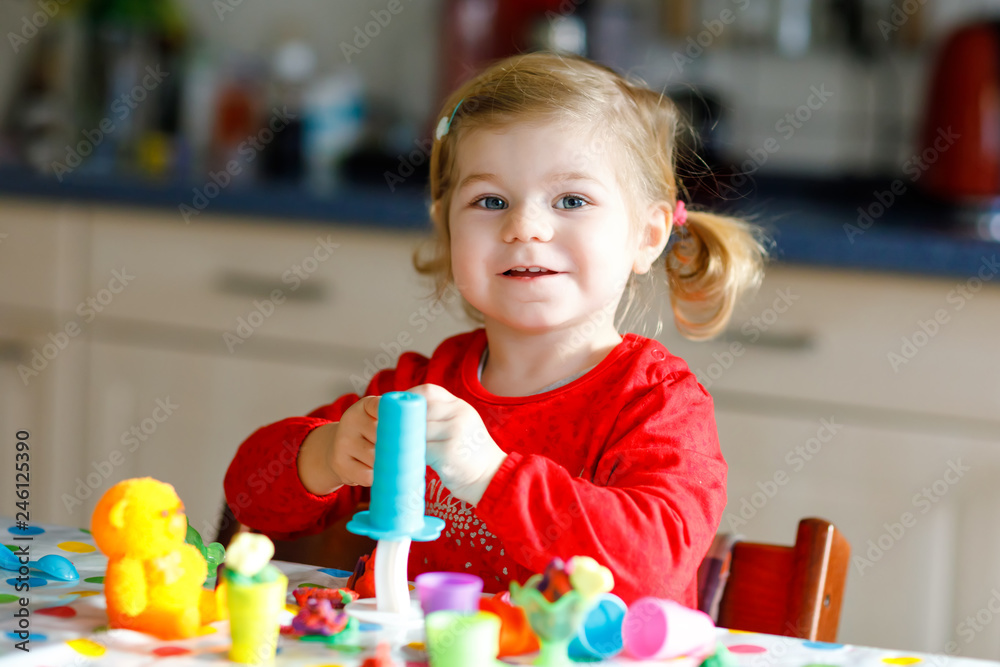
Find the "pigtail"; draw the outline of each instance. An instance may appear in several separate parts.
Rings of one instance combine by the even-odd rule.
[[[719,334],[728,322],[741,294],[759,287],[767,254],[763,241],[764,235],[760,228],[742,219],[691,209],[683,226],[674,225],[674,238],[666,253],[666,272],[676,329],[690,340],[704,340]],[[649,129],[648,142],[658,150],[647,153],[653,162],[647,168],[659,178],[646,194],[649,200],[665,199],[675,205],[684,188],[677,174],[679,137],[686,133],[694,135],[693,129],[669,97],[630,82],[623,84],[623,92],[634,101],[641,118]]]
[[[748,290],[757,289],[763,277],[763,267],[767,254],[759,228],[741,219],[702,211],[689,211],[686,224],[675,232],[677,237],[667,251],[665,264],[676,328],[681,334],[692,340],[702,340],[710,338],[721,332],[728,322],[739,297]]]

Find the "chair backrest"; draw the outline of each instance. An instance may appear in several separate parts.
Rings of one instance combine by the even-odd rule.
[[[377,543],[366,537],[353,534],[346,530],[346,524],[352,516],[345,516],[319,533],[292,540],[273,540],[275,547],[275,559],[286,561],[339,569],[352,572],[360,556],[372,552]],[[215,540],[227,547],[235,533],[251,530],[236,520],[228,504],[225,504]],[[368,508],[359,505],[359,510]]]
[[[819,518],[807,518],[800,521],[794,547],[739,541],[733,549],[728,580],[720,603],[718,625],[729,628],[831,642],[836,640],[844,588],[850,557],[850,544],[832,523]]]

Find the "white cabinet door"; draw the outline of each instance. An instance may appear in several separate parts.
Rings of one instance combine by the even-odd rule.
[[[74,505],[75,523],[85,522],[101,494],[116,482],[129,477],[151,476],[174,485],[186,508],[192,524],[207,537],[213,536],[223,499],[223,476],[239,444],[257,428],[287,416],[305,414],[351,390],[344,370],[318,363],[311,366],[193,353],[135,345],[98,343],[93,344],[91,359],[90,425],[85,438],[88,444],[87,459],[77,470],[68,502]]]
[[[72,472],[83,459],[84,440],[81,435],[85,421],[84,407],[88,345],[83,336],[72,340],[63,348],[55,347],[46,333],[16,337],[10,334],[5,324],[0,324],[0,439],[3,443],[0,470],[9,471],[14,469],[14,439],[17,431],[26,430],[30,435],[30,518],[32,523],[52,522],[61,523],[67,519],[59,499],[61,490],[72,478]],[[0,480],[0,514],[13,515],[13,475],[4,474]],[[34,351],[44,351],[52,357],[38,372],[31,368]]]
[[[59,522],[64,518],[58,498],[78,459],[82,459],[83,400],[86,383],[87,346],[91,330],[75,309],[86,300],[86,251],[89,229],[87,213],[75,207],[6,200],[0,201],[0,443],[0,471],[14,471],[14,441],[17,431],[26,430],[30,435],[30,522]],[[0,513],[12,516],[14,508],[14,477],[12,473],[0,477]]]
[[[815,515],[834,522],[851,543],[852,553],[839,636],[845,642],[942,653],[954,641],[963,656],[992,657],[1000,654],[1000,623],[970,633],[962,623],[987,605],[1000,582],[1000,540],[992,528],[1000,511],[1000,494],[994,484],[1000,473],[1000,434],[992,439],[922,431],[903,424],[888,429],[846,409],[766,415],[730,400],[716,411],[722,449],[729,464],[728,502],[720,530],[729,530],[759,541],[792,544],[799,519]]]

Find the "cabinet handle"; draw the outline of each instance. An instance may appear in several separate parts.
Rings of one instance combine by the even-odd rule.
[[[725,340],[738,341],[748,346],[776,349],[790,351],[802,351],[811,349],[815,347],[816,339],[815,334],[809,331],[789,332],[766,332],[757,331],[756,340],[752,335],[746,334],[737,329],[728,329],[725,334]]]
[[[0,340],[0,363],[7,362],[15,363],[20,363],[28,358],[27,346],[17,341],[11,340]]]
[[[290,284],[272,276],[261,275],[235,271],[224,271],[217,276],[215,283],[217,291],[225,295],[258,298],[269,298],[274,291],[278,290],[290,301],[295,301],[307,303],[320,303],[326,299],[326,286],[315,278]]]

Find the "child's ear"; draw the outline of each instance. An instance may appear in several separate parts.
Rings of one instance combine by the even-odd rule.
[[[637,255],[632,270],[639,275],[647,273],[666,246],[672,226],[672,210],[668,202],[657,202],[648,207],[642,220],[638,236],[639,244]]]
[[[435,225],[439,226],[443,221],[441,217],[442,209],[442,205],[440,199],[433,201],[430,207],[430,215],[431,219]]]

